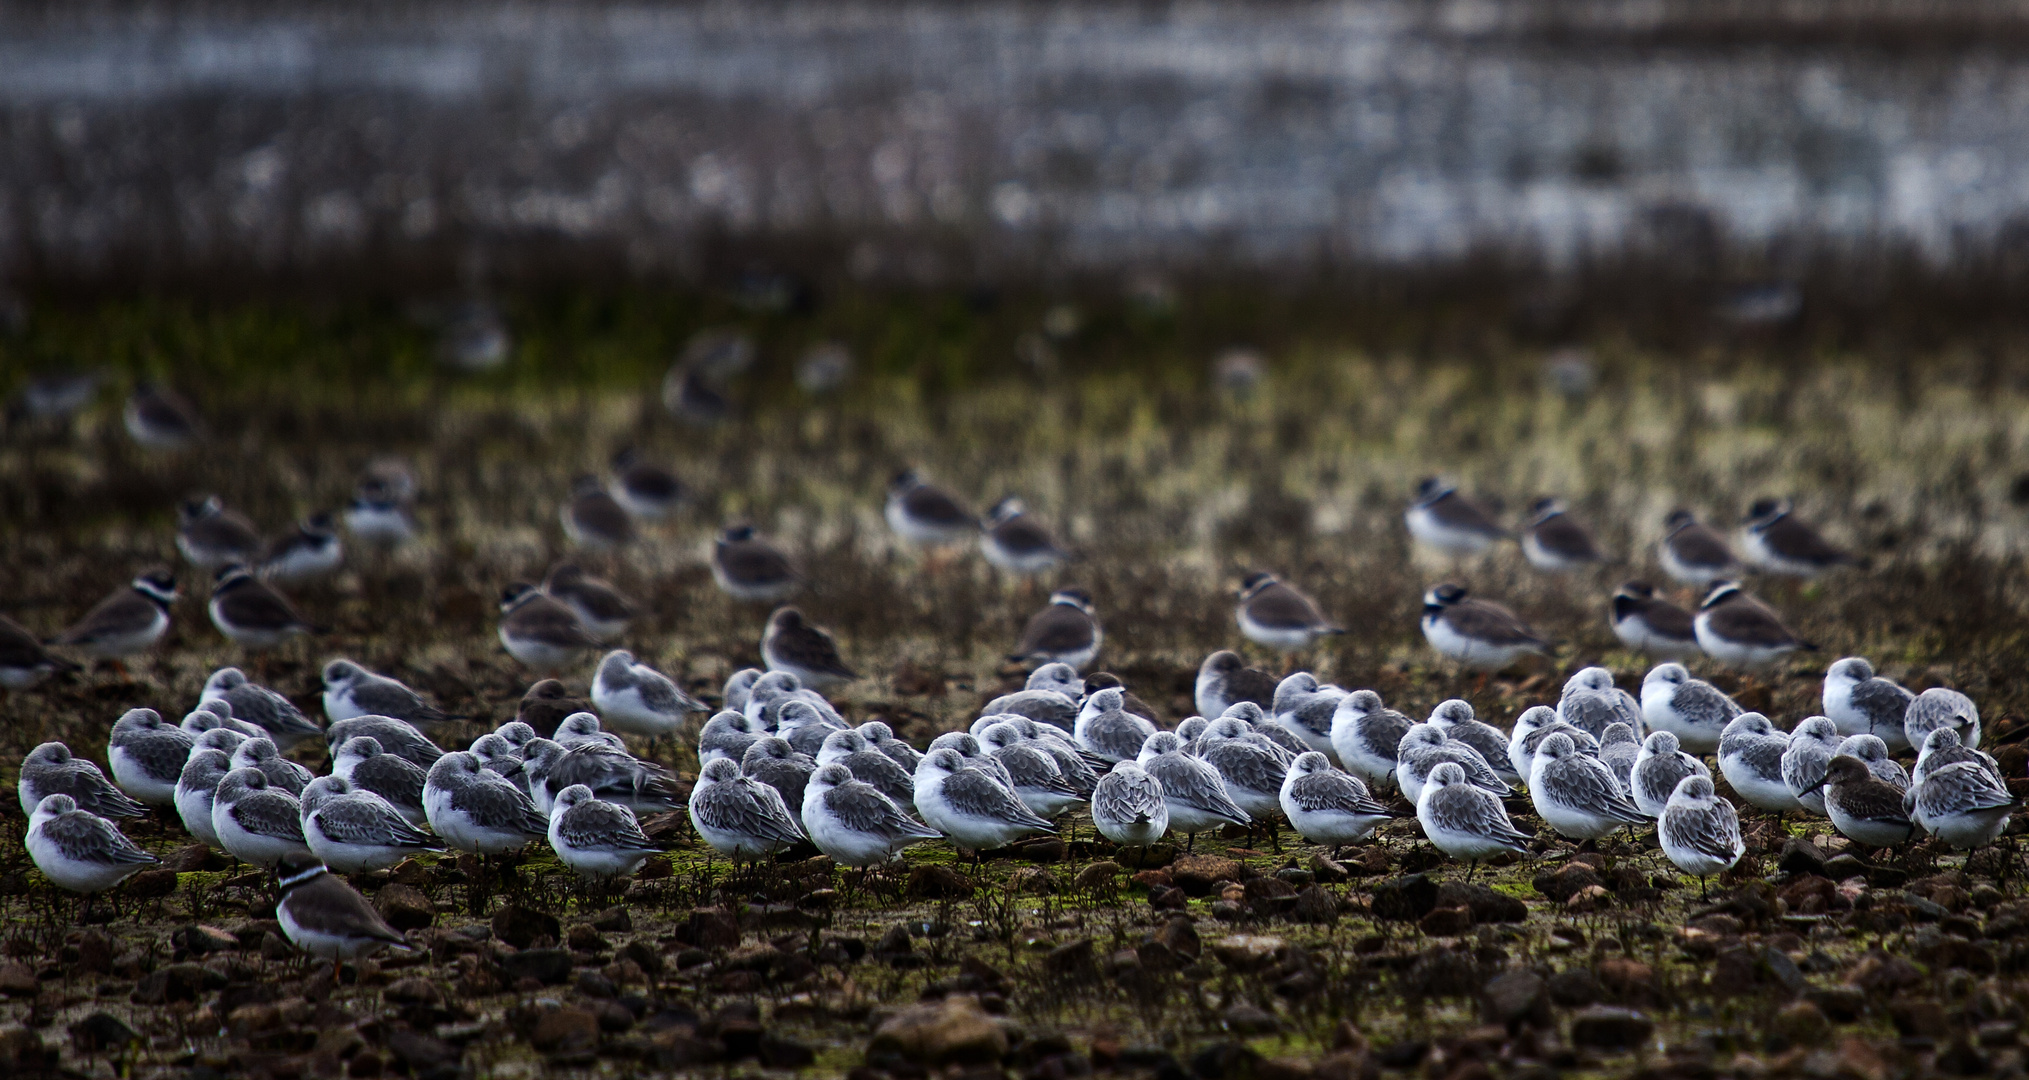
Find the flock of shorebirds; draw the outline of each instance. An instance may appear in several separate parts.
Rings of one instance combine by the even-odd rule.
[[[1556,703],[1527,708],[1503,731],[1454,698],[1417,723],[1367,689],[1347,691],[1300,670],[1278,679],[1222,649],[1201,664],[1192,716],[1170,729],[1113,675],[1083,676],[1104,639],[1089,594],[1067,586],[1030,619],[1011,657],[1034,667],[1024,688],[989,701],[967,730],[943,733],[919,751],[879,719],[853,726],[822,692],[857,677],[830,634],[789,605],[773,610],[759,645],[765,667],[732,675],[715,716],[675,681],[621,649],[603,654],[583,702],[553,678],[535,685],[516,719],[452,752],[431,738],[450,718],[408,686],[342,658],[324,666],[321,721],[233,666],[216,671],[179,725],[144,707],[128,711],[110,729],[106,774],[56,741],[35,747],[19,770],[29,855],[52,883],[79,893],[102,892],[158,860],[122,835],[114,820],[159,811],[198,839],[277,874],[281,928],[305,952],[346,958],[405,941],[341,875],[388,868],[418,852],[503,853],[545,840],[564,865],[591,879],[629,875],[659,849],[637,817],[682,808],[705,843],[740,860],[810,844],[843,866],[872,867],[928,839],[983,853],[1056,830],[1068,811],[1085,806],[1098,833],[1127,849],[1232,826],[1276,835],[1282,818],[1307,842],[1336,848],[1366,839],[1406,801],[1431,844],[1460,861],[1528,856],[1543,845],[1511,819],[1506,797],[1523,784],[1533,811],[1555,834],[1583,843],[1653,820],[1663,854],[1700,881],[1733,866],[1744,852],[1736,807],[1715,792],[1708,755],[1738,798],[1763,811],[1819,813],[1856,844],[1884,848],[1928,832],[1963,850],[1994,840],[2018,807],[1994,758],[1981,753],[1978,707],[1953,689],[1905,690],[1856,657],[1836,661],[1824,675],[1823,710],[1785,732],[1675,661],[1697,655],[1753,671],[1810,647],[1736,581],[1747,570],[1805,576],[1854,562],[1779,500],[1763,500],[1744,521],[1744,565],[1723,536],[1685,511],[1670,516],[1657,560],[1669,577],[1707,590],[1695,614],[1634,581],[1613,596],[1610,622],[1627,646],[1662,660],[1631,695],[1601,666],[1572,674]],[[189,564],[216,573],[207,611],[224,636],[253,651],[317,630],[279,589],[336,572],[345,558],[336,521],[320,515],[273,542],[212,496],[182,506],[176,544]],[[532,669],[556,675],[623,634],[639,609],[615,587],[571,563],[503,591],[498,635],[505,650]],[[48,643],[0,616],[0,684],[21,690],[73,665],[51,647],[117,662],[160,640],[179,594],[169,570],[148,570]],[[884,515],[900,540],[930,549],[977,541],[993,565],[1025,577],[1056,569],[1072,554],[1014,498],[979,520],[952,494],[904,472],[890,485]],[[1425,482],[1404,517],[1414,539],[1453,557],[1475,556],[1510,538],[1539,570],[1565,572],[1605,561],[1590,535],[1556,499],[1538,502],[1517,534],[1448,484]],[[559,515],[573,543],[591,554],[626,546],[639,523],[670,515],[686,495],[674,475],[623,451],[608,478],[581,477]],[[1431,647],[1466,670],[1495,671],[1548,646],[1512,611],[1447,582],[1428,590],[1420,625]],[[1243,581],[1234,618],[1244,638],[1288,654],[1342,631],[1296,586],[1259,572]],[[712,553],[713,580],[734,598],[776,605],[803,585],[793,558],[750,526],[724,530]],[[412,539],[415,483],[405,468],[382,462],[367,471],[342,519],[353,542],[385,548]],[[628,744],[690,735],[702,768],[691,788]],[[127,407],[128,428],[149,446],[175,441],[153,426],[174,415],[138,400]],[[287,753],[321,739],[331,772],[319,777]]]

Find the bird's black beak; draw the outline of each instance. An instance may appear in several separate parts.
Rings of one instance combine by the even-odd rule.
[[[1829,775],[1798,794],[1800,795],[1813,793],[1826,786],[1829,781]]]

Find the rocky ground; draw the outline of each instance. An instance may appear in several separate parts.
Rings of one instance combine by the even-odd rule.
[[[1631,688],[1646,668],[1606,631],[1603,600],[1620,578],[1646,573],[1663,512],[1681,501],[1728,522],[1757,494],[1789,494],[1870,564],[1811,585],[1757,584],[1823,652],[1755,681],[1707,673],[1786,726],[1812,711],[1824,663],[1857,652],[1914,688],[1952,684],[1974,695],[2009,776],[2029,772],[2017,735],[2029,597],[2018,549],[2029,492],[2029,366],[1942,344],[1918,356],[1755,340],[1672,354],[1601,340],[1582,393],[1545,379],[1543,350],[1295,332],[1263,320],[1269,376],[1245,395],[1213,384],[1205,360],[1255,324],[1230,302],[1220,319],[1091,304],[1070,328],[1041,302],[984,312],[955,300],[841,298],[815,311],[751,312],[718,297],[529,303],[510,310],[520,343],[507,371],[470,380],[435,374],[428,328],[390,311],[116,305],[44,312],[0,348],[0,372],[63,361],[169,376],[206,409],[217,436],[200,452],[149,457],[124,442],[113,395],[66,432],[13,431],[0,457],[0,607],[49,634],[143,564],[173,561],[173,503],[187,492],[213,489],[268,528],[341,500],[375,454],[403,454],[422,478],[424,540],[299,596],[330,634],[265,657],[243,657],[204,621],[205,582],[188,579],[172,636],[123,678],[99,669],[0,700],[0,780],[30,745],[54,737],[102,760],[107,726],[137,704],[180,717],[212,667],[239,662],[311,709],[322,660],[344,654],[408,680],[460,715],[453,743],[511,717],[531,679],[493,640],[493,596],[566,551],[555,513],[571,477],[632,442],[672,463],[697,490],[685,517],[600,568],[651,607],[626,644],[705,695],[756,655],[763,616],[713,591],[701,558],[712,529],[735,516],[758,521],[796,549],[813,583],[801,602],[867,674],[839,699],[854,718],[884,716],[920,745],[1020,679],[1001,657],[1042,592],[999,580],[975,558],[935,567],[891,545],[877,515],[885,475],[910,463],[984,503],[1017,491],[1082,550],[1058,580],[1091,589],[1108,633],[1101,662],[1172,722],[1189,713],[1190,676],[1206,651],[1236,645],[1229,592],[1243,569],[1270,567],[1308,587],[1350,633],[1296,662],[1418,715],[1456,693],[1503,725],[1585,663],[1604,662]],[[729,1075],[1315,1077],[1591,1074],[1887,1076],[2019,1074],[2029,915],[2014,838],[1983,852],[1851,850],[1821,822],[1746,816],[1750,855],[1706,894],[1637,835],[1582,853],[1540,828],[1521,797],[1510,811],[1539,837],[1534,854],[1466,876],[1403,821],[1338,854],[1257,833],[1123,857],[1076,818],[1063,835],[977,861],[935,843],[874,874],[839,871],[809,850],[754,868],[711,858],[676,814],[647,823],[670,851],[610,890],[578,884],[543,850],[505,868],[425,858],[357,882],[419,947],[338,969],[297,957],[276,932],[268,879],[193,846],[174,823],[144,822],[128,831],[167,862],[90,905],[51,892],[16,843],[0,844],[0,1075],[525,1077],[691,1071]],[[1569,497],[1625,562],[1569,581],[1533,575],[1512,551],[1468,567],[1427,564],[1408,548],[1398,515],[1416,478],[1436,471],[1517,506],[1550,490]],[[1413,624],[1422,588],[1448,575],[1512,604],[1558,642],[1554,657],[1481,684],[1432,662]],[[743,418],[702,430],[669,419],[654,384],[691,331],[733,320],[758,335],[762,364],[734,386]],[[853,345],[861,374],[839,398],[807,398],[785,376],[804,344],[831,337]],[[661,748],[672,769],[695,770],[687,750]]]

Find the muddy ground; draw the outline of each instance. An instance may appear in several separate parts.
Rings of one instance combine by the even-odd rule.
[[[2020,551],[2029,486],[2029,363],[2000,339],[1874,348],[1791,337],[1726,336],[1667,351],[1608,334],[1588,343],[1582,393],[1547,377],[1551,351],[1431,320],[1424,332],[1367,334],[1292,325],[1270,299],[1087,300],[1072,319],[1046,299],[848,295],[774,311],[738,295],[535,298],[507,306],[518,344],[505,371],[461,378],[439,368],[431,313],[363,305],[116,303],[34,310],[25,332],[0,344],[0,373],[67,364],[108,371],[103,400],[59,432],[12,427],[0,460],[0,608],[50,634],[144,565],[175,562],[172,507],[184,494],[213,490],[268,529],[341,501],[375,455],[404,455],[421,479],[423,539],[299,595],[327,636],[248,658],[210,627],[192,574],[169,639],[122,676],[103,668],[0,699],[0,779],[34,743],[56,737],[101,760],[111,720],[135,705],[180,717],[213,667],[240,662],[312,710],[322,661],[342,654],[406,679],[470,722],[451,729],[459,743],[512,716],[531,679],[495,641],[494,596],[568,551],[555,513],[571,479],[630,443],[671,464],[696,490],[681,518],[596,568],[649,602],[625,644],[705,695],[757,656],[763,611],[721,597],[703,564],[711,532],[733,518],[755,520],[795,549],[812,583],[800,602],[867,675],[838,696],[853,718],[886,717],[919,746],[1021,678],[1001,657],[1051,584],[1089,588],[1108,632],[1101,661],[1173,723],[1189,713],[1191,676],[1205,652],[1239,646],[1231,590],[1247,569],[1270,568],[1308,588],[1349,633],[1294,662],[1416,715],[1457,694],[1502,725],[1592,661],[1634,688],[1648,665],[1617,647],[1603,616],[1614,583],[1649,574],[1663,513],[1680,502],[1730,524],[1756,495],[1787,494],[1868,564],[1810,584],[1755,583],[1821,651],[1756,681],[1707,672],[1786,727],[1813,711],[1824,664],[1856,652],[1914,688],[1948,684],[1970,692],[2014,777],[2029,606]],[[425,859],[360,882],[423,948],[335,970],[294,957],[275,932],[266,878],[194,849],[175,823],[143,822],[128,831],[172,864],[86,906],[49,890],[16,842],[0,845],[0,1073],[111,1076],[530,1076],[661,1072],[1073,1076],[1846,1075],[2019,1074],[2029,915],[2015,841],[1966,857],[1925,846],[1876,855],[1850,851],[1821,822],[1745,816],[1751,854],[1706,897],[1639,836],[1580,853],[1539,827],[1522,798],[1510,805],[1539,850],[1468,881],[1404,820],[1333,858],[1290,835],[1199,837],[1194,856],[1120,857],[1075,818],[1065,836],[977,862],[936,843],[873,875],[839,872],[804,851],[757,869],[710,858],[677,815],[649,822],[671,850],[628,884],[588,889],[533,849],[487,890],[475,863]],[[1417,478],[1437,471],[1518,513],[1538,493],[1563,494],[1621,560],[1595,574],[1545,579],[1510,550],[1465,566],[1411,552],[1399,515]],[[974,555],[936,566],[893,546],[878,514],[886,476],[908,464],[982,504],[1018,492],[1083,556],[1035,587],[1001,580]],[[1414,625],[1422,589],[1447,576],[1511,604],[1557,642],[1555,655],[1481,684],[1434,662]],[[710,428],[673,420],[658,400],[660,374],[694,331],[727,324],[757,335],[760,364],[732,384],[739,418]],[[146,372],[197,399],[215,436],[190,453],[145,454],[119,430],[117,395]],[[858,374],[837,396],[806,396],[787,375],[806,346],[835,338],[855,351]],[[1267,377],[1245,393],[1211,378],[1211,357],[1246,341],[1262,344]],[[694,755],[662,747],[672,769],[694,771]]]

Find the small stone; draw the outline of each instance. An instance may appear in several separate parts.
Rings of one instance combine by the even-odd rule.
[[[1418,873],[1381,882],[1373,886],[1371,912],[1375,918],[1411,922],[1418,921],[1437,907],[1439,886],[1425,874]]]
[[[588,1010],[577,1008],[564,1008],[542,1014],[529,1036],[530,1045],[541,1052],[557,1054],[583,1053],[597,1048],[601,1028],[598,1017]]]
[[[0,1075],[25,1077],[39,1075],[46,1066],[53,1072],[59,1056],[54,1049],[46,1048],[36,1032],[18,1024],[0,1025]]]
[[[130,995],[131,1000],[138,1004],[162,1004],[181,1001],[195,1001],[203,994],[223,988],[228,981],[225,975],[204,966],[193,963],[178,963],[165,966],[141,978]]]
[[[427,979],[419,977],[410,977],[394,982],[382,991],[383,998],[396,1004],[441,1005],[443,1001],[443,994],[436,985]]]
[[[1121,869],[1119,863],[1108,860],[1102,860],[1084,867],[1073,880],[1072,888],[1074,892],[1088,893],[1097,892],[1113,888]]]
[[[1257,1052],[1242,1043],[1226,1042],[1209,1046],[1192,1057],[1190,1063],[1190,1074],[1203,1080],[1240,1080],[1258,1075],[1264,1062]]]
[[[1588,887],[1603,885],[1603,881],[1593,868],[1583,863],[1572,861],[1559,868],[1537,874],[1532,881],[1533,886],[1540,894],[1557,903],[1565,903],[1575,894]]]
[[[1654,987],[1654,971],[1649,965],[1626,957],[1610,957],[1600,961],[1597,967],[1598,981],[1615,994],[1626,995],[1647,994]]]
[[[1418,927],[1426,935],[1444,937],[1456,936],[1470,930],[1473,924],[1472,912],[1466,906],[1436,908],[1419,920]]]
[[[1087,973],[1094,969],[1095,959],[1093,941],[1087,937],[1055,947],[1043,956],[1044,971],[1057,976],[1069,976]]]
[[[228,864],[221,855],[216,866],[212,865],[212,848],[200,842],[182,846],[162,858],[162,868],[181,873],[199,872],[209,869],[224,869]]]
[[[1807,1046],[1819,1044],[1830,1032],[1831,1023],[1823,1011],[1809,1001],[1797,1001],[1781,1009],[1771,1021],[1771,1030],[1789,1039],[1792,1044]]]
[[[1557,1005],[1569,1008],[1577,1008],[1596,1003],[1604,996],[1604,990],[1599,980],[1591,971],[1581,968],[1574,968],[1556,973],[1547,981],[1550,999]]]
[[[1140,870],[1132,875],[1130,880],[1151,892],[1161,889],[1175,888],[1175,882],[1167,870],[1157,869]]]
[[[1570,1040],[1573,1045],[1611,1053],[1630,1051],[1643,1045],[1654,1030],[1653,1022],[1635,1010],[1608,1006],[1596,1005],[1580,1011],[1572,1020]]]
[[[1603,885],[1588,885],[1568,897],[1564,904],[1566,912],[1576,914],[1592,912],[1611,906],[1612,896]]]
[[[949,1065],[996,1064],[1009,1047],[1006,1032],[968,995],[952,995],[939,1002],[906,1006],[878,1027],[867,1051],[870,1060],[889,1053],[922,1066],[940,1068]]]
[[[156,868],[137,873],[127,879],[123,887],[124,893],[131,897],[144,899],[165,897],[175,893],[178,879],[176,870],[165,868]]]
[[[1942,1005],[1934,1001],[1918,1001],[1899,999],[1890,1003],[1889,1010],[1890,1019],[1899,1033],[1906,1037],[1918,1037],[1941,1040],[1951,1035],[1952,1025],[1949,1015]]]
[[[1475,924],[1510,923],[1527,921],[1528,907],[1522,900],[1480,884],[1457,881],[1446,881],[1439,886],[1437,903],[1439,907],[1467,906]]]
[[[138,1041],[140,1036],[123,1021],[107,1012],[99,1010],[70,1025],[68,1031],[75,1052],[81,1055],[92,1055],[120,1049]]]
[[[1188,894],[1195,897],[1207,895],[1215,883],[1222,881],[1237,881],[1241,875],[1241,864],[1233,859],[1209,855],[1202,856],[1185,855],[1179,857],[1169,866],[1168,871],[1174,882]]]
[[[1048,871],[1037,867],[1026,867],[1016,870],[1009,879],[1017,895],[1054,895],[1058,890],[1057,878]]]
[[[722,908],[701,908],[693,911],[687,925],[678,930],[678,939],[700,949],[717,950],[737,947],[741,939],[741,932],[737,921]]]
[[[920,899],[961,899],[971,896],[976,888],[972,879],[946,866],[934,864],[916,864],[910,871],[907,886],[907,893],[910,897]]]
[[[19,962],[8,962],[0,965],[0,995],[12,997],[33,997],[39,992],[39,985],[34,970],[27,965]]]
[[[491,925],[495,937],[518,949],[528,949],[537,939],[546,938],[551,942],[562,940],[561,925],[554,916],[519,905],[510,904],[502,907],[493,916]]]
[[[1805,874],[1827,877],[1831,876],[1826,869],[1827,857],[1824,851],[1809,841],[1798,837],[1790,837],[1785,842],[1777,861],[1777,870],[1792,874]]]
[[[1248,1037],[1274,1034],[1280,1030],[1280,1023],[1272,1014],[1255,1006],[1242,1003],[1226,1009],[1221,1018],[1224,1027],[1234,1034]]]
[[[1254,971],[1273,963],[1288,945],[1282,938],[1263,935],[1236,935],[1220,939],[1212,944],[1213,953],[1228,966],[1240,971]]]
[[[1548,984],[1542,977],[1525,969],[1515,969],[1497,976],[1487,983],[1481,994],[1483,1014],[1488,1022],[1512,1026],[1526,1019],[1536,1019],[1540,1026],[1548,1026]]]
[[[532,979],[543,985],[560,984],[569,978],[573,965],[573,958],[569,950],[560,948],[538,948],[523,950],[503,956],[500,961],[503,975],[511,985],[525,978]]]
[[[391,926],[398,930],[407,931],[423,929],[433,925],[436,917],[435,905],[419,889],[406,885],[390,883],[379,890],[374,896],[374,904]]]
[[[1298,891],[1289,918],[1298,922],[1317,924],[1328,924],[1336,921],[1340,913],[1340,906],[1336,897],[1320,885],[1310,885]]]
[[[605,938],[593,927],[588,924],[576,924],[567,931],[566,940],[568,947],[575,951],[586,952],[602,951],[610,947]]]
[[[630,912],[624,907],[614,907],[601,912],[591,920],[590,925],[596,930],[607,933],[625,933],[633,930],[633,923]]]
[[[1176,955],[1195,962],[1202,954],[1201,940],[1192,922],[1186,918],[1170,918],[1155,932],[1155,939]]]
[[[203,925],[192,925],[174,932],[171,936],[172,943],[192,956],[202,956],[217,952],[236,951],[243,945],[237,936],[219,927]]]
[[[1350,875],[1345,867],[1321,851],[1313,852],[1304,865],[1314,876],[1317,881],[1325,883],[1341,883],[1349,880]]]
[[[799,1069],[815,1064],[815,1049],[782,1036],[770,1033],[763,1035],[757,1047],[757,1057],[764,1068],[780,1070]]]

